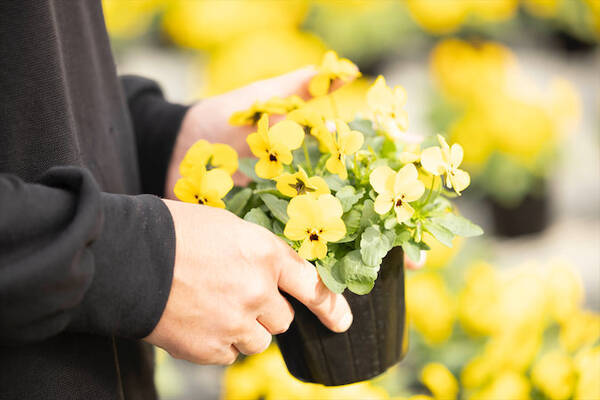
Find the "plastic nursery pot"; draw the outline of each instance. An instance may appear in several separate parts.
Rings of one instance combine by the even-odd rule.
[[[277,336],[277,342],[290,373],[302,381],[332,386],[344,385],[369,379],[384,372],[403,358],[407,349],[405,296],[403,254],[402,247],[396,247],[387,254],[382,263],[378,278],[372,291],[366,295],[355,295],[347,290],[343,293],[350,305],[354,318],[352,326],[346,333],[334,333],[324,326],[303,304],[287,295],[295,311],[295,319],[286,333]]]
[[[529,194],[515,207],[509,208],[489,198],[496,233],[501,236],[508,237],[515,237],[523,235],[539,233],[545,229],[549,223],[549,200],[548,196],[537,196]]]

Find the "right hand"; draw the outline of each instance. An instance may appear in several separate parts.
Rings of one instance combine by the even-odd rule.
[[[264,351],[271,343],[271,335],[285,332],[293,320],[294,312],[290,304],[280,293],[279,288],[302,302],[331,330],[342,333],[353,323],[350,308],[343,296],[329,291],[319,278],[314,266],[299,257],[295,251],[271,232],[257,225],[247,222],[224,210],[174,201],[164,200],[173,218],[176,237],[176,254],[172,287],[163,315],[154,330],[145,340],[164,349],[175,357],[201,364],[232,364],[239,353],[252,354]]]

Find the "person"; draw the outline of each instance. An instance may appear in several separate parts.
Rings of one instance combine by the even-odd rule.
[[[231,364],[240,353],[253,354],[267,349],[272,335],[286,331],[293,319],[293,308],[280,292],[286,292],[307,305],[327,327],[340,333],[352,324],[352,313],[343,296],[330,292],[319,279],[314,267],[273,234],[224,210],[173,201],[173,186],[178,177],[177,167],[190,145],[200,139],[231,144],[241,155],[249,154],[245,141],[252,128],[230,126],[227,122],[230,113],[248,107],[254,100],[295,94],[308,99],[307,85],[316,69],[308,67],[185,107],[167,102],[156,83],[136,76],[117,77],[99,0],[26,0],[0,3],[0,399],[155,399],[152,344],[163,348],[173,356],[201,364]]]

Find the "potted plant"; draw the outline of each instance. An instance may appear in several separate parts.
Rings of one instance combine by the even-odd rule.
[[[345,333],[332,333],[300,303],[289,297],[297,316],[289,331],[278,337],[278,342],[290,372],[301,380],[329,385],[340,385],[367,379],[383,372],[402,358],[406,351],[406,336],[403,259],[404,254],[416,261],[427,247],[422,239],[426,231],[446,245],[451,246],[454,235],[473,236],[483,233],[480,228],[457,214],[449,201],[469,185],[469,175],[459,168],[463,155],[460,144],[449,146],[441,136],[438,145],[422,150],[406,143],[407,118],[403,106],[407,94],[402,87],[389,88],[380,76],[367,92],[368,118],[358,118],[350,122],[339,119],[328,121],[315,109],[296,98],[273,99],[232,115],[231,123],[256,125],[257,130],[246,138],[255,158],[237,160],[234,150],[225,145],[200,141],[189,150],[181,166],[182,178],[177,182],[175,193],[181,200],[226,208],[244,219],[263,226],[283,239],[305,259],[313,262],[321,279],[330,290],[344,294],[354,313],[353,326]],[[358,69],[349,61],[329,51],[309,87],[312,96],[326,96],[333,81],[359,75]],[[232,186],[231,175],[239,163],[239,170],[252,179],[248,187],[238,188],[226,197]],[[268,114],[284,114],[287,119],[270,126]]]

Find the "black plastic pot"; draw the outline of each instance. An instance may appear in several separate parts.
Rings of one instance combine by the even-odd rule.
[[[489,200],[491,207],[495,230],[498,235],[506,237],[515,237],[528,234],[538,233],[544,230],[549,224],[549,198],[546,196],[540,196],[528,195],[517,206],[510,208],[503,205],[493,200]]]
[[[286,333],[277,336],[277,342],[290,373],[302,381],[322,384],[328,386],[335,386],[353,383],[369,379],[384,372],[403,358],[407,350],[406,318],[403,255],[402,247],[396,247],[389,252],[383,261],[378,278],[372,291],[368,295],[358,296],[346,290],[344,294],[350,305],[354,318],[352,326],[346,333],[334,333],[324,326],[303,304],[288,296],[295,310],[295,319]]]

